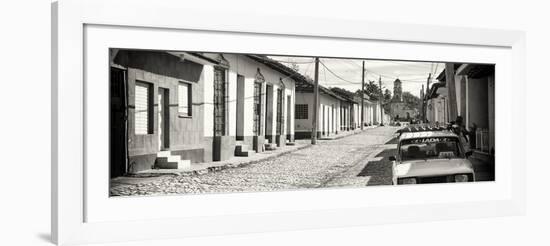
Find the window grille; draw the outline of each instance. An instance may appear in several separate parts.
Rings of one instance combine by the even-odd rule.
[[[226,97],[225,99],[226,91],[225,70],[216,68],[214,78],[214,136],[221,136],[225,135],[226,103]]]
[[[282,114],[282,91],[281,89],[277,89],[277,108],[276,114],[277,112],[277,117],[276,134],[279,135],[282,133],[282,123],[283,119]]]
[[[255,82],[254,85],[254,116],[253,121],[254,119],[253,132],[255,136],[257,136],[261,134],[260,130],[261,120],[261,85],[263,84]]]
[[[295,107],[295,119],[308,119],[308,104],[296,104]]]

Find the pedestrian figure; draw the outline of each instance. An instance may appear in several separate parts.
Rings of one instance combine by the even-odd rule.
[[[452,129],[454,133],[458,135],[461,140],[462,143],[465,150],[465,151],[469,151],[470,149],[471,144],[469,140],[468,140],[470,132],[464,127],[463,120],[462,116],[457,116],[456,120],[452,123]]]
[[[476,147],[476,140],[475,142],[476,137],[477,125],[478,124],[472,123],[470,127],[468,137],[470,145],[470,149],[475,149]]]

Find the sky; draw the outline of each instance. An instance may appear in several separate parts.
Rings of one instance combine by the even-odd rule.
[[[370,80],[378,83],[379,76],[381,77],[383,90],[388,89],[393,93],[393,83],[397,77],[402,81],[402,86],[403,92],[407,91],[414,95],[419,96],[422,85],[426,86],[426,81],[430,72],[435,78],[444,68],[444,64],[435,62],[416,62],[392,60],[365,60],[366,82]],[[361,88],[361,82],[362,60],[354,59],[346,59],[320,58],[319,73],[319,84],[328,87],[340,87],[353,92]],[[291,67],[294,62],[299,68],[299,72],[314,78],[314,58],[305,57],[271,56],[269,57]],[[436,80],[433,77],[432,83]]]

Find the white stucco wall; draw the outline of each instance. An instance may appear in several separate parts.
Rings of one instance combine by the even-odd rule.
[[[340,104],[338,99],[326,94],[320,93],[320,103],[319,118],[318,131],[324,131],[330,134],[334,134],[338,130],[337,126],[339,125],[338,120],[338,109]]]
[[[307,104],[308,106],[308,115],[307,119],[295,119],[294,123],[295,129],[295,130],[300,132],[311,131],[312,127],[312,122],[314,106],[313,101],[314,101],[313,97],[313,93],[312,93],[295,92],[295,105],[298,104]]]
[[[204,65],[203,70],[202,76],[202,80],[204,83],[204,96],[203,94],[204,101],[203,105],[204,109],[204,129],[203,127],[205,137],[213,137],[214,122],[213,118],[214,110],[214,104],[213,106],[214,100],[213,90],[214,84],[213,82],[214,78],[214,69],[212,65]]]
[[[226,135],[232,136],[236,136],[236,118],[237,106],[236,108],[237,102],[237,74],[232,67],[230,62],[230,67],[227,73],[228,78],[227,79],[228,83],[226,88],[227,90],[227,103],[226,107],[228,111],[226,114],[227,118],[226,123],[227,123],[226,127],[228,131]]]
[[[366,100],[364,103],[364,107],[363,122],[366,124],[374,124],[375,120],[375,109],[377,104],[373,102]],[[359,103],[357,106],[358,110],[357,114],[360,116],[361,114],[361,108]],[[359,118],[358,116],[357,126],[360,127],[361,125],[360,117]]]
[[[329,95],[320,92],[319,97],[319,111],[318,118],[317,131],[323,131],[324,124],[326,124],[325,129],[329,134],[333,134],[340,130],[340,100],[337,99]],[[296,92],[295,104],[308,104],[308,119],[299,119],[295,120],[295,124],[296,131],[304,132],[311,131],[312,127],[312,123],[314,106],[314,94],[305,92]]]
[[[254,81],[259,67],[260,73],[264,76],[265,82],[262,86],[262,104],[264,108],[260,116],[261,120],[262,135],[275,135],[276,131],[276,116],[271,117],[270,122],[272,128],[266,129],[265,109],[269,111],[268,113],[276,114],[276,101],[267,103],[266,90],[266,84],[272,85],[273,100],[276,100],[276,96],[277,89],[284,89],[282,110],[283,118],[283,126],[282,133],[287,132],[286,120],[289,116],[291,120],[290,131],[292,135],[294,132],[294,107],[292,106],[289,115],[287,112],[286,102],[287,96],[291,96],[291,102],[294,106],[294,97],[295,81],[274,70],[243,55],[229,54],[224,54],[224,58],[229,62],[229,83],[228,100],[229,118],[228,122],[230,135],[235,137],[237,130],[236,122],[237,102],[237,75],[244,75],[244,109],[243,107],[244,123],[243,128],[244,136],[253,136],[254,98]],[[281,77],[284,84],[281,83]]]

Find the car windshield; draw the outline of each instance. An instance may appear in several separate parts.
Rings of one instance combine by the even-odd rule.
[[[399,153],[402,161],[408,160],[429,159],[444,159],[457,158],[462,157],[462,153],[459,147],[459,143],[458,138],[454,137],[430,137],[426,138],[405,139],[401,141],[400,146]]]

